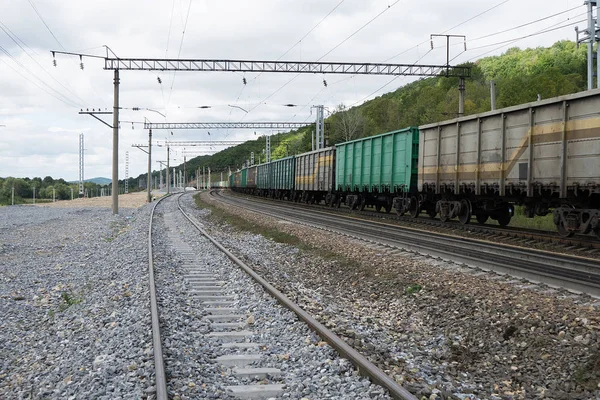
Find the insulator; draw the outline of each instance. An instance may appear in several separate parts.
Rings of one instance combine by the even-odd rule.
[[[328,86],[327,82],[324,78],[323,83],[323,84],[326,88]]]
[[[134,128],[134,123],[132,121],[132,131]]]
[[[157,80],[159,84],[162,84],[162,81],[160,77],[157,77]]]
[[[247,81],[245,77],[244,76],[242,80],[244,85],[248,84],[247,83]]]
[[[53,66],[56,67],[57,65],[57,63],[56,59],[53,59]]]
[[[80,69],[83,70],[84,70],[84,64],[82,63],[80,63]]]

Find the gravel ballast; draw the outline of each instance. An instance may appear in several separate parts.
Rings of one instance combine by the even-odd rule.
[[[122,209],[117,217],[107,208],[61,208],[14,206],[0,208],[0,399],[50,399],[85,399],[148,398],[153,396],[154,370],[147,278],[147,226],[149,215],[149,206],[136,209]]]
[[[166,202],[158,210],[157,224],[154,233],[154,256],[157,275],[157,289],[161,312],[161,323],[169,396],[174,399],[233,399],[225,387],[247,384],[285,384],[282,398],[302,399],[389,399],[384,390],[359,376],[350,362],[340,357],[291,312],[281,306],[258,285],[197,231],[179,212],[175,212]],[[189,265],[189,255],[183,256],[172,249],[172,237],[178,235],[186,242],[194,253],[195,266],[213,272],[217,280],[225,282],[224,294],[233,296],[234,306],[246,319],[246,330],[254,331],[245,341],[262,344],[259,349],[226,349],[221,346],[221,341],[207,336],[212,330],[209,322],[204,318],[208,313],[205,306],[190,295],[191,285],[184,279]],[[232,367],[225,367],[211,361],[220,356],[246,353],[260,353],[261,359],[253,363],[251,367],[277,368],[281,370],[281,376],[258,379],[235,377]],[[208,230],[212,226],[204,218],[209,214],[205,211],[197,212],[190,195],[184,195],[181,201],[187,211],[193,211]]]
[[[258,235],[235,231],[227,224],[212,224],[211,233],[277,287],[324,323],[415,394],[430,399],[600,399],[599,300],[487,272],[478,271],[445,261],[374,245],[250,212],[238,207],[220,205],[228,211],[257,225],[276,229],[297,236],[304,245],[315,249],[301,251],[291,246],[279,244]],[[218,205],[213,199],[203,194],[204,201]]]

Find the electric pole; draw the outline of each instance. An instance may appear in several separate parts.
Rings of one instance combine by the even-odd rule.
[[[119,68],[114,69],[114,94],[113,117],[113,155],[112,178],[112,210],[114,215],[118,215],[118,196],[119,192],[118,179],[118,152],[119,130],[119,82],[120,84],[119,75]]]
[[[79,197],[83,197],[84,193],[84,135],[82,132],[79,136]]]
[[[457,67],[450,67],[450,38],[453,37],[459,38],[463,38],[464,44],[464,51],[467,51],[466,44],[466,35],[434,34],[431,34],[430,37],[431,45],[431,49],[434,50],[433,39],[435,37],[446,37],[446,50],[447,55],[446,70],[445,76],[448,77],[452,75],[452,71],[450,70]],[[459,75],[459,107],[458,116],[460,117],[464,115],[465,91],[465,84],[464,75]]]
[[[576,42],[578,48],[580,43],[587,43],[587,76],[588,90],[593,89],[594,63],[594,58],[593,45],[599,38],[596,33],[597,31],[596,23],[593,17],[593,7],[597,5],[596,1],[585,0],[584,2],[587,6],[588,27],[582,32],[584,35],[581,39],[579,38],[580,32],[578,27],[575,27],[576,35]],[[596,58],[597,60],[597,78],[600,77],[600,64],[598,61],[598,57],[600,57],[600,45],[597,50]],[[598,88],[600,88],[600,79],[598,79]],[[600,10],[599,6],[598,10]]]
[[[130,152],[126,151],[125,156],[125,177],[124,190],[124,194],[128,194],[129,193],[128,191],[129,171],[129,153]]]

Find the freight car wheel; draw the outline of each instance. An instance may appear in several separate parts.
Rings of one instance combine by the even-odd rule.
[[[420,210],[420,205],[418,200],[415,196],[411,196],[410,202],[409,213],[412,218],[416,218],[419,216],[421,209]]]
[[[340,195],[340,198],[339,196],[335,202],[335,208],[338,208],[338,210],[341,206],[342,201],[342,197]]]
[[[376,208],[376,212],[379,212],[377,213],[381,212],[382,206],[379,204],[378,204],[374,207]]]
[[[506,227],[510,222],[511,218],[511,216],[507,208],[506,210],[501,212],[498,216],[497,220],[498,224],[502,227]]]
[[[363,211],[365,209],[366,205],[366,198],[364,196],[360,196],[360,202],[358,207],[360,211]]]
[[[489,217],[490,216],[486,213],[482,212],[478,212],[477,214],[476,212],[476,219],[479,224],[484,225],[487,221]]]
[[[471,218],[472,212],[471,202],[467,199],[462,199],[460,203],[461,205],[460,209],[460,213],[458,216],[459,222],[463,225],[469,224]]]
[[[386,204],[385,207],[385,213],[390,213],[392,209],[392,205],[390,204]]]
[[[557,230],[560,236],[565,238],[572,237],[574,234],[574,232],[570,231],[567,230],[564,225],[564,223],[562,220],[557,225],[556,224]]]
[[[434,219],[436,217],[437,213],[435,209],[435,206],[428,208],[426,212],[427,212],[428,216],[432,219]]]

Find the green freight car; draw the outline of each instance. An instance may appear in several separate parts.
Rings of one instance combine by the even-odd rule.
[[[416,126],[343,143],[336,145],[336,161],[335,166],[336,188],[335,194],[337,206],[344,203],[353,209],[363,209],[367,206],[373,206],[379,211],[383,208],[387,212],[394,208],[400,213],[412,211],[411,205],[416,201],[416,192],[418,168],[419,131]]]
[[[294,191],[295,158],[292,156],[265,163],[257,166],[256,181],[256,186],[258,195],[268,197],[282,199],[292,199]]]

